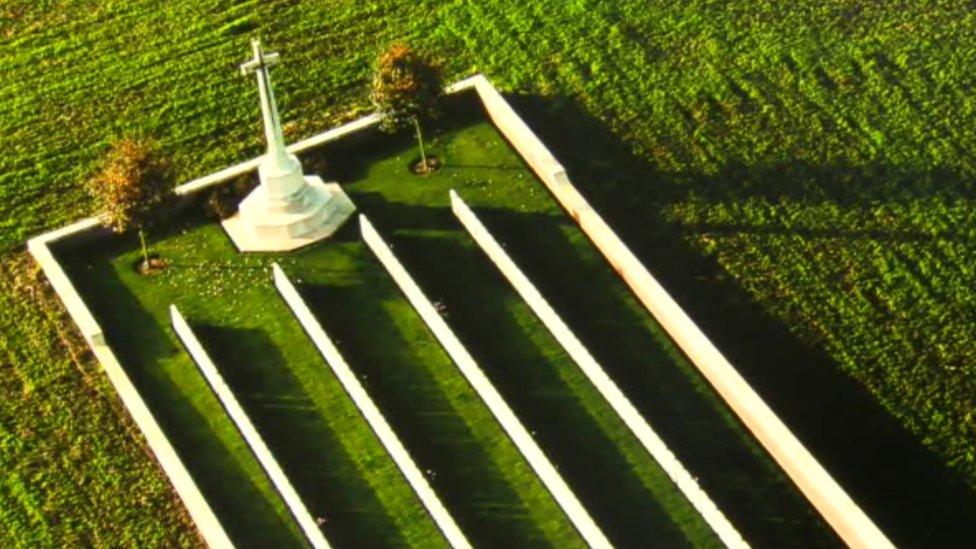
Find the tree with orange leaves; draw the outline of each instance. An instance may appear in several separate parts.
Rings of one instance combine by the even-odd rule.
[[[381,128],[386,131],[393,132],[413,126],[417,138],[421,156],[420,168],[422,173],[430,171],[421,127],[423,122],[439,115],[442,90],[442,80],[440,68],[422,54],[415,51],[405,44],[396,43],[380,56],[372,84],[371,99],[381,118]]]

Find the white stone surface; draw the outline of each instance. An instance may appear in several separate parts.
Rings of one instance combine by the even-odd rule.
[[[547,457],[514,413],[452,330],[365,216],[360,214],[360,224],[363,239],[389,273],[415,309],[455,363],[459,370],[499,422],[510,438],[585,540],[591,547],[600,548],[612,547],[608,540]]]
[[[490,118],[521,155],[636,295],[645,307],[666,331],[812,504],[850,547],[893,548],[890,541],[796,437],[621,240],[571,183],[563,167],[491,84],[482,77],[477,79],[475,87]]]
[[[328,237],[335,233],[351,216],[356,208],[351,200],[337,183],[323,183],[318,177],[308,176],[308,184],[304,188],[305,198],[300,202],[275,203],[265,198],[262,187],[258,187],[242,203],[238,213],[222,222],[223,227],[237,248],[243,252],[276,251],[288,251],[303,247]],[[289,204],[299,204],[295,211],[288,211]]]
[[[446,508],[442,503],[414,461],[337,348],[279,265],[275,262],[273,269],[275,284],[279,292],[342,385],[419,498],[452,547],[457,548],[471,548],[470,544]]]
[[[744,548],[749,546],[741,535],[729,521],[619,388],[532,283],[455,191],[451,189],[450,194],[453,212],[468,232],[566,351],[649,453],[654,458],[727,547]]]
[[[102,330],[51,251],[49,245],[55,241],[85,232],[100,229],[102,223],[96,218],[88,218],[32,239],[28,243],[28,249],[38,263],[92,350],[126,409],[145,438],[147,444],[185,506],[201,535],[209,547],[216,549],[230,548],[234,546],[216,515],[147,405],[107,343]]]
[[[186,349],[242,436],[255,457],[264,470],[295,519],[311,545],[316,549],[328,549],[329,545],[315,521],[253,424],[190,327],[175,305],[170,305],[170,311],[173,327]]]
[[[278,63],[278,53],[264,53],[258,40],[252,40],[254,58],[240,66],[243,74],[255,74],[258,84],[267,150],[258,165],[260,185],[240,203],[238,213],[222,224],[240,251],[248,252],[293,250],[329,236],[350,216],[345,210],[346,203],[336,207],[336,184],[325,185],[318,177],[304,175],[298,158],[287,150],[268,70],[272,66]]]

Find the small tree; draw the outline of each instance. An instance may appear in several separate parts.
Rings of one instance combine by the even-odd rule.
[[[159,219],[169,202],[174,196],[171,164],[161,151],[155,141],[124,138],[113,143],[97,173],[87,181],[87,188],[104,213],[104,224],[118,234],[134,229],[138,232],[143,258],[143,269],[149,269],[149,256],[145,236],[146,229]]]
[[[428,59],[405,44],[396,43],[380,56],[372,85],[371,98],[381,118],[380,126],[384,131],[393,132],[412,126],[415,130],[421,155],[421,170],[426,173],[429,169],[421,127],[422,122],[438,115],[440,110],[440,101],[443,87],[440,68]]]

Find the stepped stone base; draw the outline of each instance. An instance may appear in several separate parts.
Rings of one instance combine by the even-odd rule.
[[[270,200],[264,194],[264,186],[259,186],[241,202],[238,213],[222,222],[224,229],[241,252],[261,252],[290,251],[324,239],[335,233],[357,208],[337,183],[325,183],[317,176],[307,176],[300,196],[281,201]]]

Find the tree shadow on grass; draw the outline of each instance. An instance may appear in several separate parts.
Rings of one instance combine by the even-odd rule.
[[[810,166],[799,162],[783,165],[748,167],[730,161],[717,174],[663,173],[639,158],[606,127],[572,100],[530,96],[512,98],[518,110],[566,167],[572,180],[706,333],[849,493],[896,543],[913,546],[949,545],[972,537],[976,516],[976,495],[895,421],[864,388],[847,376],[822,349],[802,342],[777,320],[767,314],[740,286],[722,275],[724,269],[687,244],[688,228],[676,227],[661,214],[664,207],[694,194],[708,200],[740,200],[750,197],[818,204],[826,201],[844,207],[868,207],[879,202],[936,198],[950,201],[975,195],[973,179],[938,168],[915,171],[880,165],[858,168],[846,166]],[[925,238],[916,234],[860,234],[856,231],[834,237],[912,239]],[[872,205],[864,202],[865,195],[872,197]],[[959,238],[949,232],[944,237]]]
[[[663,545],[681,545],[689,543],[674,521],[689,518],[670,516],[674,509],[663,509],[659,499],[644,486],[634,468],[600,426],[558,370],[558,363],[569,364],[569,359],[546,333],[544,342],[530,335],[534,329],[524,326],[525,318],[517,318],[510,305],[518,299],[479,251],[463,244],[457,237],[410,237],[400,234],[392,238],[399,256],[429,294],[445,304],[450,323],[489,377],[526,426],[613,543],[623,546],[641,546],[650,538]],[[545,330],[538,324],[533,332],[538,336]],[[671,485],[665,476],[663,483],[670,489]],[[576,365],[568,365],[569,369],[575,374]],[[682,497],[678,506],[687,505]]]
[[[232,539],[241,546],[262,545],[281,547],[301,546],[300,536],[285,514],[277,514],[249,476],[238,465],[239,456],[211,431],[214,420],[205,416],[186,389],[188,382],[201,391],[210,391],[188,356],[180,360],[181,366],[191,373],[192,382],[174,380],[171,374],[159,366],[162,359],[170,360],[183,352],[175,339],[141,305],[128,288],[118,278],[101,255],[100,246],[107,243],[98,241],[71,251],[65,259],[72,279],[106,333],[107,340],[135,386],[178,453],[198,486]],[[214,409],[220,409],[214,396]]]
[[[494,546],[512,545],[517,546],[544,544],[544,538],[522,501],[499,470],[500,465],[483,449],[485,442],[474,435],[467,423],[474,418],[461,416],[430,369],[437,367],[455,368],[446,356],[434,363],[422,348],[437,342],[411,340],[399,320],[383,304],[383,297],[377,297],[377,291],[390,283],[386,281],[375,285],[343,285],[301,284],[301,291],[307,302],[383,413],[420,468],[427,473],[428,480],[468,537],[477,545]],[[420,318],[411,318],[414,323],[421,324]]]
[[[341,546],[379,546],[402,545],[406,543],[371,488],[357,471],[352,458],[331,428],[322,412],[295,377],[286,360],[267,333],[259,329],[247,329],[195,324],[194,329],[221,372],[313,516],[326,519],[322,529],[331,543]],[[328,366],[322,362],[323,376]]]

